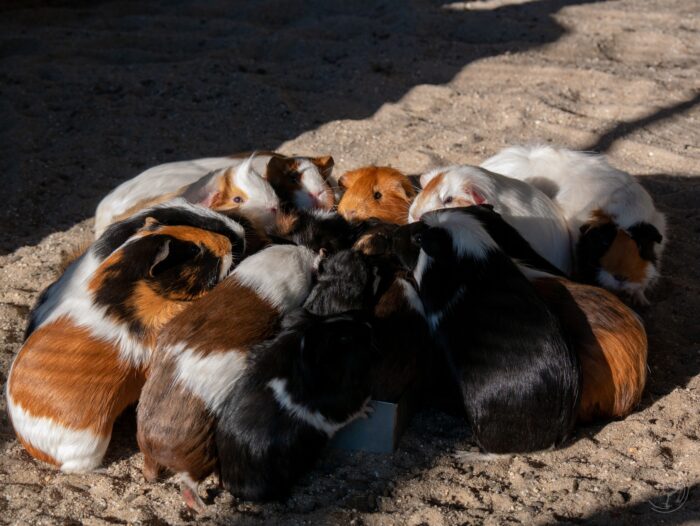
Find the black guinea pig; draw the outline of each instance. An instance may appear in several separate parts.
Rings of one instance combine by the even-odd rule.
[[[251,351],[246,371],[225,399],[217,426],[216,441],[219,457],[221,482],[226,489],[236,496],[248,500],[267,500],[285,497],[296,480],[311,467],[330,438],[341,428],[353,420],[367,414],[370,396],[369,371],[371,359],[371,327],[363,313],[351,312],[336,316],[320,317],[301,309],[284,318],[282,331],[277,337],[257,346]]]
[[[412,269],[431,332],[437,346],[444,351],[461,391],[464,404],[476,441],[481,448],[491,453],[509,453],[542,450],[561,444],[571,432],[575,422],[581,387],[581,372],[577,357],[566,341],[558,321],[538,297],[533,286],[487,232],[479,218],[467,209],[448,209],[423,214],[420,222],[400,227],[395,234],[395,248],[401,257]]]

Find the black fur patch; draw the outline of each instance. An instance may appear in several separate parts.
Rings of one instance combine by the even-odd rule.
[[[252,349],[247,369],[225,401],[217,427],[216,440],[220,463],[220,475],[223,486],[238,497],[249,500],[266,500],[286,497],[297,478],[311,467],[328,441],[328,435],[291,414],[280,406],[267,384],[274,378],[286,379],[286,389],[294,403],[302,405],[311,412],[317,411],[332,422],[342,422],[360,410],[370,393],[368,374],[370,359],[371,330],[361,313],[352,313],[326,318],[314,316],[302,309],[287,316],[283,322],[283,329],[279,336]]]
[[[662,242],[663,238],[656,227],[648,223],[642,222],[634,225],[627,229],[628,232],[637,245],[639,249],[640,256],[644,259],[653,263],[657,262],[657,257],[654,248],[655,244]]]
[[[617,234],[618,229],[616,225],[612,223],[606,223],[598,226],[584,225],[581,228],[581,233],[576,248],[576,269],[578,279],[586,283],[597,283],[597,276],[601,266],[600,261],[614,241]]]

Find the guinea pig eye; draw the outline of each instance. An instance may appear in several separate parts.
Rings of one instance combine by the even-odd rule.
[[[374,199],[377,200],[381,199],[382,195],[381,192],[377,191],[373,194]]]
[[[239,204],[243,202],[243,198],[241,196],[237,196],[233,198],[233,202]]]
[[[453,197],[449,196],[443,200],[444,204],[449,204],[453,202]]]

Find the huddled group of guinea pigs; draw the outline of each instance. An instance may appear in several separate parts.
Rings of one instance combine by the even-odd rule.
[[[271,152],[173,163],[154,167],[119,186],[100,203],[96,215],[96,240],[41,295],[31,313],[25,340],[8,374],[7,406],[17,437],[32,456],[71,472],[98,468],[107,449],[116,417],[137,401],[137,436],[146,480],[155,481],[162,468],[179,475],[186,504],[201,510],[198,483],[215,472],[224,487],[240,498],[262,500],[283,497],[341,427],[368,413],[369,399],[396,401],[409,391],[435,392],[435,386],[450,385],[483,452],[527,452],[562,445],[577,423],[625,417],[639,402],[646,378],[647,338],[641,319],[612,291],[639,304],[647,302],[645,291],[656,278],[665,234],[664,216],[656,210],[648,193],[629,175],[610,166],[603,157],[544,146],[507,148],[478,166],[442,166],[417,177],[387,167],[367,166],[332,179],[332,157],[290,157]]]

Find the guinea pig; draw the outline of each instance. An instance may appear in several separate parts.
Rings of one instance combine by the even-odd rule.
[[[431,332],[437,346],[444,351],[459,385],[468,418],[478,445],[485,451],[493,453],[514,453],[541,450],[562,444],[570,434],[575,423],[581,386],[581,371],[576,355],[568,345],[556,318],[539,298],[533,286],[506,254],[502,252],[477,218],[464,210],[446,209],[423,214],[420,222],[400,227],[395,233],[394,249],[408,267],[412,269]]]
[[[60,467],[64,471],[87,471],[99,466],[109,443],[114,421],[123,410],[139,398],[158,331],[191,301],[201,296],[227,275],[236,255],[229,237],[191,226],[167,226],[150,219],[143,228],[98,264],[99,252],[94,245],[83,257],[84,264],[75,266],[68,282],[59,286],[52,301],[54,306],[25,342],[14,361],[9,374],[7,389],[8,412],[17,437],[32,456]],[[243,240],[237,237],[237,244],[242,246]]]
[[[200,510],[205,506],[198,495],[198,483],[215,470],[217,459],[214,437],[214,425],[227,394],[243,373],[251,347],[274,336],[278,332],[280,319],[286,313],[300,306],[311,289],[316,255],[306,248],[292,245],[273,245],[243,260],[226,280],[171,321],[161,333],[137,410],[137,437],[139,446],[144,455],[144,477],[152,482],[162,466],[179,475],[184,501],[191,509]]]
[[[647,361],[647,338],[643,324],[636,314],[606,290],[588,285],[579,284],[551,274],[552,266],[537,254],[521,236],[496,213],[484,206],[474,206],[463,210],[478,218],[491,237],[506,254],[516,261],[526,277],[530,278],[539,297],[557,317],[568,340],[577,354],[582,369],[582,390],[578,416],[580,423],[601,419],[624,418],[639,404],[646,379]]]
[[[237,497],[248,500],[267,500],[285,497],[296,480],[311,467],[330,438],[346,424],[367,414],[369,410],[370,388],[368,376],[372,358],[371,343],[371,327],[363,314],[356,311],[330,316],[318,317],[302,309],[284,319],[282,332],[275,338],[252,349],[246,370],[223,402],[216,430],[216,442],[220,463],[220,475],[223,486]]]
[[[351,248],[359,236],[363,233],[365,229],[374,224],[372,221],[362,222],[350,222],[338,213],[319,210],[296,210],[291,212],[278,214],[273,234],[277,238],[305,246],[317,252],[322,249],[329,253],[334,253],[341,250]]]
[[[658,276],[666,231],[665,216],[655,209],[652,198],[644,188],[628,174],[611,166],[603,156],[548,146],[517,146],[504,149],[481,165],[490,170],[530,183],[549,195],[562,211],[569,227],[575,258],[576,277],[588,283],[595,283],[611,290],[624,292],[639,304],[648,304],[645,292]]]
[[[432,210],[473,205],[489,204],[530,243],[537,252],[560,270],[567,274],[571,271],[571,245],[567,224],[560,210],[544,193],[527,183],[473,166],[464,165],[439,168],[422,175],[420,179],[423,188],[414,201],[409,211],[409,222],[418,221],[423,214]]]
[[[40,295],[30,314],[29,321],[25,334],[25,339],[50,316],[53,311],[76,290],[82,290],[84,280],[93,273],[104,260],[146,225],[147,222],[160,224],[166,226],[188,226],[209,231],[226,237],[232,244],[234,257],[240,259],[259,244],[255,232],[247,222],[241,223],[241,218],[229,218],[201,206],[193,205],[182,199],[177,199],[169,203],[144,210],[125,220],[113,224],[84,252],[69,264],[60,278],[44,290]]]
[[[283,208],[294,206],[301,208],[313,207],[332,208],[334,199],[332,189],[329,183],[333,165],[333,157],[286,157],[273,152],[238,154],[225,157],[216,157],[168,163],[152,167],[133,178],[123,183],[107,195],[98,205],[95,216],[96,238],[111,223],[149,205],[165,201],[183,192],[192,185],[202,193],[190,196],[191,201],[241,207],[246,203],[255,203],[263,207],[271,201],[270,192],[277,192],[279,206]],[[235,180],[236,169],[249,162],[247,171],[261,176],[269,181],[270,187],[263,185],[251,175],[242,177],[241,182]],[[197,181],[209,183],[209,187],[202,190],[203,184],[196,185]],[[218,173],[216,177],[211,177],[212,172]]]
[[[389,223],[404,224],[408,223],[408,209],[417,193],[408,177],[397,170],[389,167],[368,166],[347,172],[339,179],[339,183],[345,190],[338,206],[338,212],[348,220],[360,220],[375,218]]]
[[[604,419],[623,418],[632,412],[639,403],[646,382],[647,366],[647,338],[644,326],[636,314],[608,291],[593,286],[575,283],[561,278],[537,277],[532,281],[538,295],[558,318],[566,335],[577,353],[582,368],[582,390],[577,419],[583,423]]]

